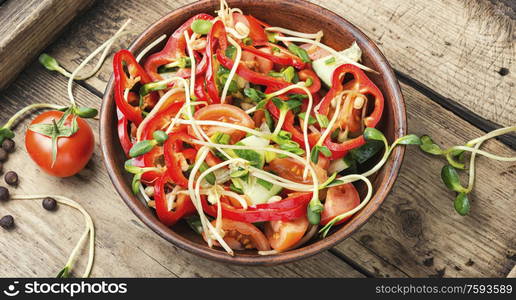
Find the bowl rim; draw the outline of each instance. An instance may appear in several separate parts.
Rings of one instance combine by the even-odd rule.
[[[279,254],[265,256],[245,254],[239,254],[231,256],[220,250],[210,248],[190,240],[175,232],[161,223],[148,208],[144,207],[140,200],[131,192],[131,188],[126,184],[119,166],[113,160],[115,144],[105,128],[113,123],[107,124],[110,119],[108,105],[115,105],[113,94],[113,75],[112,73],[105,90],[101,107],[99,132],[102,155],[109,177],[123,201],[142,222],[162,238],[182,249],[200,256],[206,258],[220,262],[243,265],[275,265],[307,258],[330,248],[349,237],[369,220],[385,200],[397,178],[404,157],[405,147],[396,147],[391,154],[388,161],[382,168],[386,168],[387,172],[378,180],[382,183],[369,202],[351,221],[357,224],[350,229],[343,227],[323,239],[311,244]],[[363,40],[371,50],[372,60],[376,62],[386,83],[385,89],[391,90],[393,100],[394,132],[395,139],[405,135],[407,131],[406,110],[404,98],[398,81],[390,64],[374,42],[358,28],[344,18],[329,10],[316,4],[302,0],[287,0],[289,4],[305,6],[309,9],[324,11],[329,18],[336,19],[345,24],[350,34]],[[201,0],[181,7],[174,10],[159,19],[146,28],[131,44],[128,48],[132,52],[137,44],[147,39],[153,28],[177,15],[179,11],[213,2],[213,0]],[[259,1],[260,5],[267,3],[278,3],[273,0]]]

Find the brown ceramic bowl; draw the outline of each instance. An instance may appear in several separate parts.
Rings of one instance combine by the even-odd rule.
[[[129,175],[124,171],[124,155],[117,136],[117,124],[115,106],[113,95],[113,77],[106,88],[100,119],[100,128],[101,146],[105,163],[112,181],[119,194],[132,211],[148,226],[159,235],[177,246],[188,251],[207,258],[223,262],[250,265],[270,265],[288,262],[308,257],[334,246],[348,237],[368,220],[386,198],[396,179],[404,154],[404,147],[396,148],[386,164],[372,179],[374,190],[374,195],[370,202],[346,224],[337,228],[326,238],[309,243],[300,248],[276,255],[262,257],[254,252],[237,253],[234,257],[228,255],[221,249],[210,249],[199,236],[182,224],[178,224],[172,229],[161,224],[152,210],[146,207],[131,191]],[[363,52],[363,64],[377,70],[381,75],[367,74],[381,90],[385,98],[385,109],[379,127],[391,142],[406,133],[407,127],[404,100],[397,80],[387,60],[373,42],[356,27],[341,17],[319,6],[300,0],[277,1],[273,0],[258,1],[228,0],[231,7],[241,8],[245,14],[250,14],[274,26],[279,26],[303,32],[315,32],[322,29],[324,33],[323,42],[336,49],[348,48],[355,39]],[[170,35],[175,29],[192,16],[199,13],[213,13],[219,6],[218,0],[203,0],[178,9],[168,14],[149,27],[134,41],[129,50],[136,54],[152,41],[164,34]],[[149,53],[159,50],[162,44]]]

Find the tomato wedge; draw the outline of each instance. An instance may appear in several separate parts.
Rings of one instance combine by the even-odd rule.
[[[222,229],[225,233],[224,240],[233,250],[256,249],[259,251],[266,251],[271,249],[268,241],[264,234],[255,226],[249,223],[241,222],[223,218],[222,221]],[[220,246],[218,242],[215,239],[214,243],[216,246]],[[212,220],[212,225],[216,226],[216,220]],[[206,241],[206,235],[203,231],[203,237]]]
[[[321,215],[321,225],[325,225],[329,222],[335,217],[346,212],[351,210],[356,207],[360,204],[360,198],[358,193],[356,189],[353,184],[349,183],[341,185],[332,187],[328,189],[323,211]],[[351,216],[336,223],[335,225],[343,223],[348,220]]]
[[[302,217],[291,221],[274,221],[268,222],[265,226],[265,234],[272,248],[278,251],[283,251],[287,250],[301,240],[308,228],[309,223],[306,217]]]
[[[307,179],[303,179],[303,174],[305,165],[299,161],[289,157],[285,158],[277,158],[271,161],[266,168],[267,169],[284,178],[292,181],[304,184],[312,184],[312,179],[310,173],[308,173]],[[312,167],[314,167],[319,183],[325,182],[328,178],[327,171],[316,165]]]
[[[256,127],[254,122],[241,108],[228,104],[213,104],[202,108],[197,111],[194,116],[196,120],[210,120],[239,125],[251,128]],[[244,137],[247,133],[242,131],[231,128],[220,126],[200,126],[210,137],[217,132],[225,133],[231,136],[231,144],[235,143]],[[191,125],[188,130],[191,135],[195,134]]]

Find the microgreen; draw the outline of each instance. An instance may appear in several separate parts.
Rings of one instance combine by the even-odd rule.
[[[325,146],[323,146],[317,145],[312,148],[310,156],[310,160],[317,165],[319,157],[319,153],[326,157],[330,157],[332,156],[332,152]]]
[[[314,118],[310,115],[308,119],[308,124],[311,125],[315,124],[317,122],[315,118]],[[303,113],[298,114],[299,119],[301,120],[305,120],[306,114],[306,112],[301,112]]]
[[[335,57],[332,57],[330,58],[326,60],[325,59],[325,64],[328,65],[334,64],[336,61]]]
[[[266,98],[266,94],[256,89],[252,88],[245,88],[244,90],[244,94],[254,102],[259,102],[265,98]]]
[[[216,181],[216,178],[213,172],[211,172],[204,177],[204,178],[209,184],[214,185],[215,185]],[[206,171],[209,167],[206,162],[203,162],[200,166],[199,171],[202,172]]]
[[[288,112],[288,111],[301,106],[302,102],[298,100],[294,100],[294,99],[285,101],[279,98],[275,97],[274,96],[271,100],[275,106],[279,109],[280,113],[276,127],[274,132],[273,135],[277,135],[281,129],[285,121],[286,116]]]
[[[199,19],[195,19],[191,24],[191,29],[196,33],[200,35],[205,35],[209,33],[211,29],[212,25],[212,22],[208,20]]]
[[[290,43],[288,46],[288,50],[294,54],[295,55],[301,58],[302,61],[307,63],[311,62],[311,61],[307,52],[302,48],[298,46],[293,43]]]
[[[321,128],[327,128],[329,124],[329,121],[326,115],[320,114],[316,114],[316,118],[318,123]]]

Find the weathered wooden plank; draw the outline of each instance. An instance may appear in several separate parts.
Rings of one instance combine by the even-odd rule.
[[[516,57],[514,31],[516,24],[513,10],[501,2],[478,0],[417,0],[405,1],[387,0],[379,1],[371,0],[358,2],[351,0],[327,1],[316,0],[316,3],[339,14],[359,27],[376,42],[394,67],[428,86],[444,96],[453,100],[486,119],[505,126],[516,124],[516,103],[515,90],[516,76],[514,69]]]
[[[18,189],[11,189],[11,193],[30,194],[58,193],[71,197],[80,202],[91,215],[96,225],[97,235],[95,264],[92,275],[98,277],[145,277],[156,276],[179,277],[361,277],[364,276],[328,251],[304,261],[275,267],[242,267],[221,264],[197,257],[177,248],[160,238],[138,220],[122,201],[112,186],[102,162],[98,142],[92,160],[85,169],[77,175],[70,178],[62,179],[51,177],[40,171],[29,159],[23,144],[23,132],[27,125],[28,120],[16,127],[17,150],[4,166],[4,170],[15,170],[22,177]],[[0,254],[2,265],[0,276],[52,276],[63,266],[67,256],[82,232],[83,220],[79,213],[63,206],[55,213],[49,213],[42,209],[39,201],[28,203],[19,200],[0,204],[0,215],[11,214],[16,218],[17,228],[10,232],[0,230],[0,245],[4,246]],[[0,97],[1,122],[5,122],[14,112],[29,103],[44,101],[66,104],[66,81],[64,77],[50,73],[37,64],[32,64]],[[76,99],[80,104],[99,107],[100,99],[83,88],[77,86]],[[98,121],[88,121],[96,134],[98,131]],[[80,260],[77,276],[85,262],[85,255]]]
[[[93,3],[93,0],[34,0],[16,1],[12,0],[3,4],[0,13],[0,64],[1,68],[0,77],[0,89],[5,88],[27,64],[58,35],[63,28],[80,12]]]
[[[472,208],[470,216],[462,217],[455,213],[452,200],[453,196],[444,186],[440,178],[440,170],[444,164],[443,161],[425,154],[415,147],[409,147],[400,174],[392,192],[378,213],[351,238],[409,276],[423,277],[434,276],[445,270],[443,276],[460,277],[505,277],[514,263],[514,253],[516,246],[516,220],[513,215],[516,210],[516,165],[482,158],[478,159],[475,188],[470,197]],[[409,132],[419,135],[428,134],[437,142],[446,147],[463,143],[468,140],[483,135],[482,132],[423,96],[409,86],[402,85],[407,105]],[[514,156],[515,153],[496,140],[486,143],[485,150],[507,156]],[[367,269],[378,269],[375,265],[360,259],[359,255],[353,257]],[[346,254],[350,251],[346,240],[336,248]],[[390,271],[380,269],[380,275],[390,275]]]

